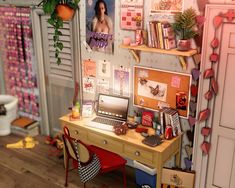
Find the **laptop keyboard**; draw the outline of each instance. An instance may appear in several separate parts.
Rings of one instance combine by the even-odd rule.
[[[123,122],[110,119],[108,119],[100,117],[95,117],[97,118],[94,118],[91,122],[87,123],[87,127],[88,126],[95,128],[104,130],[108,131],[112,131],[113,133],[114,129],[114,126],[121,125]]]
[[[100,117],[97,117],[92,120],[92,121],[103,124],[115,126],[120,125],[123,123],[121,121],[111,120],[113,119],[108,119]]]

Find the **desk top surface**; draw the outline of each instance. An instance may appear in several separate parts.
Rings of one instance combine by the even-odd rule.
[[[145,149],[157,152],[163,152],[168,148],[174,143],[180,139],[181,135],[174,138],[170,140],[165,140],[159,145],[155,147],[151,147],[146,145],[142,143],[142,141],[144,138],[141,134],[136,132],[135,129],[128,129],[127,134],[123,135],[117,135],[113,132],[107,131],[86,126],[86,122],[91,120],[94,117],[90,118],[82,118],[79,120],[70,120],[69,115],[65,115],[60,118],[60,121],[65,123],[70,126],[72,126],[75,128],[82,128],[94,133],[95,132],[100,135],[104,135],[113,139],[118,140],[122,142],[125,142],[129,144],[140,146]],[[148,128],[148,133],[149,135],[153,135],[154,133],[154,129],[150,128]]]

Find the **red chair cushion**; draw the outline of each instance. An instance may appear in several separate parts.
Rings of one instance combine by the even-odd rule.
[[[99,159],[100,159],[101,167],[101,173],[107,172],[125,166],[125,165],[127,161],[123,158],[117,154],[114,153],[103,149],[92,145],[90,145],[89,148],[92,152],[96,153]]]

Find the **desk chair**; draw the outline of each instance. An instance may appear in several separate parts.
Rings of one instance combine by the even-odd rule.
[[[101,167],[101,168],[98,174],[100,174],[112,171],[121,168],[123,172],[123,187],[126,188],[126,178],[125,165],[127,161],[120,156],[116,154],[100,148],[92,145],[87,145],[79,140],[78,149],[78,153],[80,160],[83,165],[89,164],[93,154],[95,153],[98,157],[100,161]],[[66,186],[67,186],[68,176],[69,160],[72,159],[76,164],[76,165],[73,165],[76,169],[77,165],[77,164],[78,158],[76,154],[76,150],[73,141],[75,140],[74,139],[70,137],[69,129],[65,126],[63,129],[64,132],[63,137],[64,146],[66,157],[65,172],[66,170],[65,185]],[[86,184],[85,182],[84,184],[84,188],[85,188]]]

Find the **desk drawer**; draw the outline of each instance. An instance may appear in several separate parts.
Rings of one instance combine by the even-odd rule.
[[[84,130],[70,126],[67,126],[70,132],[70,136],[73,138],[83,140],[81,141],[86,141],[87,139],[87,132],[88,131]]]
[[[146,164],[150,164],[150,166],[153,162],[153,158],[154,154],[151,152],[144,150],[132,145],[125,144],[124,147],[124,152],[126,156],[136,160],[142,162]]]
[[[88,139],[89,143],[103,148],[106,149],[107,149],[116,153],[122,153],[123,151],[123,145],[117,141],[113,140],[102,135],[101,135],[94,133],[88,132]]]

